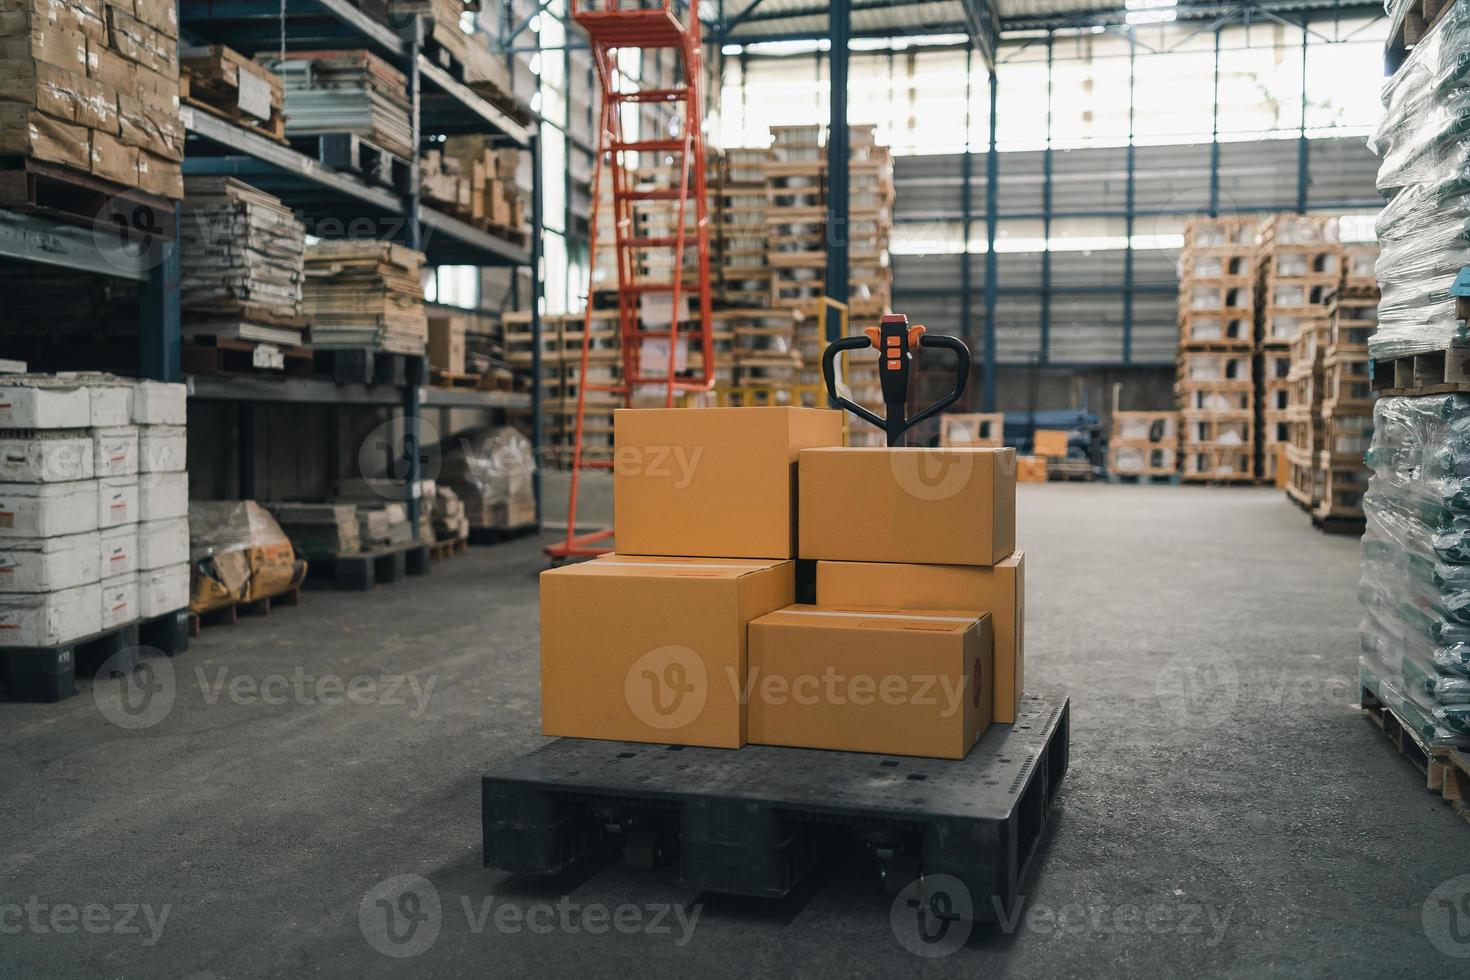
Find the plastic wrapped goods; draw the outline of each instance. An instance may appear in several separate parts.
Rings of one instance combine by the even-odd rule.
[[[245,601],[254,601],[286,592],[300,585],[306,575],[307,563],[298,558],[288,537],[265,508],[254,501],[194,501],[189,504],[189,521],[191,544],[191,611],[199,613]]]
[[[505,426],[478,430],[457,439],[453,444],[444,447],[438,483],[448,487],[461,498],[471,528],[515,528],[535,523],[534,479],[536,464],[530,441],[516,429]]]

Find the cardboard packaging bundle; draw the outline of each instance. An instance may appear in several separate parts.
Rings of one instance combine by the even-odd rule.
[[[287,52],[283,58],[278,54],[261,54],[257,58],[284,81],[285,132],[288,137],[340,134],[355,134],[408,162],[414,155],[407,82],[403,73],[375,54],[362,49]]]
[[[187,605],[187,575],[181,589],[177,580],[187,561],[187,531],[177,522],[187,505],[187,479],[184,473],[184,386],[130,381],[105,375],[18,375],[0,380],[0,413],[11,427],[0,434],[0,475],[13,482],[0,484],[0,646],[45,647],[60,645],[140,619],[180,610]],[[146,603],[139,587],[166,575],[172,586],[151,589]],[[151,424],[159,418],[177,421],[168,427]],[[160,491],[154,479],[167,481]]]
[[[19,154],[163,197],[181,199],[184,132],[180,118],[177,14],[173,0],[0,0],[0,155]]]
[[[299,586],[306,576],[307,563],[297,557],[291,542],[266,510],[254,501],[194,501],[188,508],[192,568],[190,610],[199,613],[245,601],[253,601],[281,594]]]
[[[357,240],[322,241],[308,245],[305,255],[304,309],[310,324],[310,343],[317,347],[365,347],[406,354],[423,354],[428,336],[421,275],[423,253],[393,243]]]

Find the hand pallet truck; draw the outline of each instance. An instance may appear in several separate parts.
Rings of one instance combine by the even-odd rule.
[[[548,876],[619,843],[628,865],[642,869],[675,864],[682,882],[703,892],[776,899],[786,897],[812,868],[845,841],[863,845],[876,861],[879,876],[890,895],[898,895],[915,882],[934,915],[989,921],[1011,913],[1069,760],[1069,700],[1065,697],[1024,695],[1014,725],[992,725],[962,761],[751,745],[738,750],[561,738],[482,776],[482,836],[484,866],[516,873]],[[890,315],[876,328],[832,343],[823,354],[824,377],[833,403],[886,431],[889,445],[898,445],[907,431],[961,397],[970,371],[969,350],[958,338],[930,335],[901,315]],[[957,356],[956,383],[952,393],[912,417],[905,417],[910,358],[917,347],[948,349]],[[881,418],[836,392],[836,357],[871,347],[878,347],[886,418]],[[929,896],[923,889],[939,875],[958,880],[966,895]]]

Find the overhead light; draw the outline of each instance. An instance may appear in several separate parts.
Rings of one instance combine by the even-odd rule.
[[[1174,9],[1165,9],[1163,10],[1136,10],[1126,13],[1125,22],[1130,25],[1158,24],[1176,21],[1177,13]]]
[[[1132,11],[1167,9],[1176,7],[1178,0],[1125,0],[1125,9]]]

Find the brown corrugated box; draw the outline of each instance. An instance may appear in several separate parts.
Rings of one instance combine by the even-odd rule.
[[[748,737],[751,743],[961,760],[992,722],[992,637],[990,617],[961,611],[850,611],[794,606],[755,619],[749,626]]]

